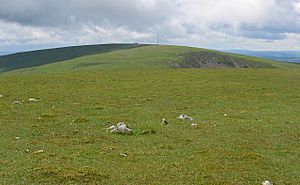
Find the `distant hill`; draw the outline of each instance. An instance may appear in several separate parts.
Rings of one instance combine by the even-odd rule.
[[[297,64],[292,64],[281,62],[276,62],[271,60],[228,53],[204,49],[180,46],[150,45],[126,44],[105,44],[103,45],[99,45],[81,46],[44,50],[29,52],[19,53],[0,57],[0,72],[7,72],[11,71],[21,73],[53,73],[58,72],[60,73],[87,70],[109,70],[120,69],[124,70],[129,69],[155,69],[178,68],[287,68],[292,67]]]
[[[300,63],[300,51],[259,51],[241,50],[228,50],[227,52],[246,55],[250,56],[259,57],[270,59],[278,61],[284,61],[291,62]]]
[[[108,52],[117,50],[124,49],[140,47],[144,45],[132,44],[102,44],[100,45],[90,45],[78,46],[59,48],[50,49],[25,52],[8,55],[0,56],[0,72],[10,71],[24,68],[40,66],[44,65],[63,61],[83,56]]]

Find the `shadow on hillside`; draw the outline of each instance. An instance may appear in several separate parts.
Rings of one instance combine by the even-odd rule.
[[[145,46],[146,45],[134,44],[103,44],[99,45],[93,45],[77,46],[61,48],[42,50],[27,52],[12,54],[4,56],[0,56],[0,72],[5,72],[24,68],[41,66],[44,65],[63,61],[68,60],[87,55],[97,54],[109,52],[117,50],[127,49]]]

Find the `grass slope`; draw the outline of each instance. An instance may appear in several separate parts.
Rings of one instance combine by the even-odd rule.
[[[4,56],[0,56],[0,72],[14,70],[18,69],[31,67],[44,65],[58,62],[75,58],[82,56],[88,55],[108,52],[116,50],[132,48],[142,46],[144,45],[130,44],[103,44],[101,45],[91,45],[79,46],[60,48],[51,49],[26,52],[8,55]]]
[[[220,69],[216,70],[208,69],[115,70],[96,70],[59,74],[0,75],[0,94],[4,95],[0,100],[0,146],[0,184],[206,184],[259,184],[266,179],[270,179],[276,184],[300,184],[299,148],[300,114],[300,73],[299,69]],[[124,120],[134,131],[133,135],[121,135],[106,133],[106,127]],[[198,128],[191,128],[190,123],[176,120],[177,116],[182,113],[190,115],[200,124]],[[167,126],[160,126],[163,116],[171,123]],[[31,97],[40,99],[40,102],[31,103],[26,100]],[[14,100],[24,101],[21,105],[13,104]],[[44,149],[44,153],[34,154],[33,151]],[[147,55],[148,59],[140,58],[151,63],[153,59]],[[157,52],[162,49],[149,47]],[[122,50],[114,54],[120,54],[123,58]],[[128,153],[127,158],[119,154]],[[105,54],[99,57],[110,58]],[[142,48],[129,50],[135,52]]]
[[[186,68],[195,68],[208,67],[212,68],[227,67],[239,67],[268,68],[286,68],[299,67],[300,65],[281,62],[276,62],[266,59],[249,57],[203,49],[187,47],[171,46],[157,46],[153,45],[151,46],[147,46],[98,54],[79,57],[73,59],[52,64],[44,65],[39,67],[27,68],[16,71],[17,73],[61,73],[88,70],[113,70],[117,69],[121,70],[128,69],[157,69],[181,67]]]
[[[300,69],[298,64],[280,63],[262,59],[193,48],[169,46],[147,46],[80,57],[67,61],[5,73],[0,74],[0,124],[0,184],[215,184],[259,184],[268,178],[276,184],[300,184],[299,148],[300,134]],[[192,67],[203,67],[200,65],[240,65],[239,60],[244,65],[252,64],[259,68],[245,69],[226,68],[214,69],[176,69],[182,65],[197,65]],[[106,128],[124,120],[134,131],[132,135],[119,135],[106,132]],[[175,118],[183,113],[193,116],[194,122],[199,123],[198,128],[192,128],[189,121],[181,122]],[[159,125],[163,117],[171,123],[166,126]],[[29,102],[28,98],[39,98],[40,102]],[[43,153],[35,154],[36,150],[43,150]],[[13,104],[19,100],[22,104]]]

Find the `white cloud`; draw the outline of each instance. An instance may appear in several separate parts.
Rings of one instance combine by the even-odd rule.
[[[61,28],[52,27],[44,28],[43,27],[27,26],[16,23],[6,22],[0,20],[0,40],[2,47],[6,46],[15,45],[21,46],[19,45],[35,45],[39,46],[44,45],[56,45],[54,46],[72,45],[94,43],[121,42],[120,41],[124,42],[141,41],[149,39],[154,36],[150,33],[146,33],[134,31],[129,30],[124,27],[103,27],[97,26],[93,24],[87,24],[80,26],[76,29],[72,30],[65,30]]]
[[[300,1],[295,3],[294,4],[294,11],[298,13],[299,15],[300,13]]]
[[[62,41],[62,39],[59,34],[56,33],[55,30],[51,31],[47,29],[27,26],[21,25],[17,23],[5,22],[0,20],[0,38],[1,44],[5,45],[16,44],[40,44],[57,43]]]
[[[33,45],[65,45],[116,42],[155,42],[157,36],[161,37],[162,42],[168,44],[178,44],[214,48],[240,48],[251,49],[260,48],[265,50],[279,48],[288,50],[299,47],[300,19],[300,0],[213,0],[209,1],[205,0],[89,0],[82,1],[78,0],[42,0],[1,0],[0,13],[0,39],[2,44],[12,47],[16,44]]]

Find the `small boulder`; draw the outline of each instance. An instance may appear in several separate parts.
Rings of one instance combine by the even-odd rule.
[[[189,116],[188,116],[185,114],[181,114],[178,118],[178,119],[183,120],[191,120],[192,122],[193,118]]]
[[[199,126],[199,124],[197,123],[193,123],[192,122],[191,127],[195,128]]]
[[[123,157],[127,157],[129,155],[126,153],[120,153],[119,156]]]
[[[42,150],[38,150],[33,152],[35,153],[33,154],[40,154],[45,152]]]
[[[75,134],[79,133],[79,130],[74,130],[73,133]]]
[[[123,122],[121,122],[116,125],[116,126],[114,125],[108,128],[107,130],[110,130],[111,133],[132,133],[132,129],[129,129],[125,123]]]
[[[262,185],[273,185],[273,183],[271,181],[267,180],[266,180],[262,182]]]
[[[15,101],[12,103],[18,105],[21,104],[23,103],[20,101]]]
[[[169,124],[165,118],[163,118],[161,124],[161,125],[165,125]]]
[[[39,102],[40,100],[33,98],[29,98],[28,101],[31,102]]]

